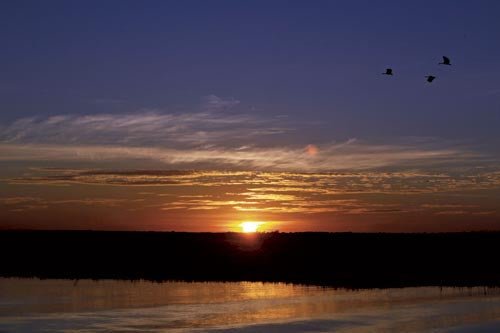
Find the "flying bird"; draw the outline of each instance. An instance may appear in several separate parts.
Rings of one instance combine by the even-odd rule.
[[[436,77],[431,75],[427,76],[424,76],[427,78],[427,82],[431,83]]]
[[[447,65],[451,66],[450,59],[448,57],[444,56],[443,57],[443,62],[439,63],[439,64],[443,65]]]
[[[387,68],[385,73],[381,73],[384,75],[391,75],[391,76],[393,75],[393,71],[392,68]]]

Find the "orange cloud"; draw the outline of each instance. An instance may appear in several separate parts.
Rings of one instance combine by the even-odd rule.
[[[317,155],[319,150],[317,146],[312,144],[308,144],[305,149],[306,153],[310,156],[314,156]]]

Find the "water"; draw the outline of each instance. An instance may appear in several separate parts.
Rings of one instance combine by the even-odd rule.
[[[157,283],[142,281],[116,281],[12,279],[0,278],[0,332],[237,332],[347,332],[352,333],[385,332],[451,332],[455,333],[478,332],[500,332],[500,289],[477,288],[467,289],[426,287],[412,288],[360,290],[356,291],[278,283],[236,282],[217,282],[203,283],[173,282]]]

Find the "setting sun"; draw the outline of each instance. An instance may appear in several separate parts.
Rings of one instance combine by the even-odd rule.
[[[242,232],[246,233],[250,233],[257,232],[257,231],[260,226],[261,225],[265,223],[266,222],[247,221],[241,223]]]

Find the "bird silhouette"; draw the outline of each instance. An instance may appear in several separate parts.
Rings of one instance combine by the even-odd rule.
[[[427,76],[424,76],[427,78],[427,82],[431,83],[436,77],[431,75]]]
[[[451,66],[450,59],[448,57],[444,56],[443,57],[443,62],[439,63],[439,64],[443,65],[447,65]]]
[[[392,68],[387,68],[385,73],[381,73],[384,75],[391,75],[391,76],[393,75],[393,71]]]

